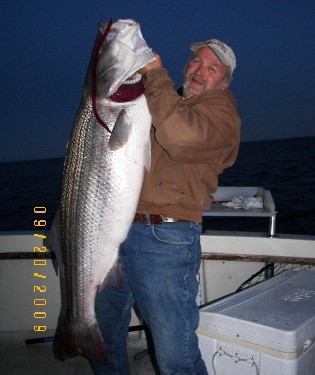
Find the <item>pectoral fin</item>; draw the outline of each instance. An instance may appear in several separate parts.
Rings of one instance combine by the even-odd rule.
[[[123,109],[120,113],[117,119],[111,134],[109,141],[109,148],[113,151],[115,151],[119,149],[127,143],[131,130],[133,124],[133,120],[132,119],[127,113],[125,109]]]

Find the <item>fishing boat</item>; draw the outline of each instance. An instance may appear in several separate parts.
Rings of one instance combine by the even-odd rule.
[[[86,359],[80,356],[63,362],[55,359],[53,352],[53,342],[60,312],[62,295],[57,264],[54,253],[45,247],[45,238],[49,232],[44,228],[45,207],[34,207],[34,231],[20,232],[0,232],[0,275],[1,279],[0,298],[1,302],[0,315],[0,349],[2,360],[0,364],[0,373],[13,375],[18,374],[59,374],[79,374],[88,375],[93,373]],[[212,208],[204,213],[204,217],[215,216],[218,221],[223,217],[257,219],[266,218],[266,233],[259,232],[233,231],[206,231],[201,235],[202,261],[200,272],[200,292],[197,300],[201,310],[243,291],[254,283],[262,285],[274,275],[285,269],[300,268],[315,269],[315,236],[277,233],[276,226],[277,214],[271,192],[261,187],[220,187],[214,195],[214,202]],[[132,374],[154,374],[154,367],[148,354],[146,337],[141,318],[134,309],[128,341]]]

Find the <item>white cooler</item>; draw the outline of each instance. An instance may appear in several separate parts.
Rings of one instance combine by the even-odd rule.
[[[199,344],[202,355],[207,367],[209,375],[229,375],[233,374],[248,375],[315,375],[315,346],[313,342],[315,338],[315,272],[307,270],[299,271],[288,270],[270,279],[224,299],[200,309],[200,324],[198,330]]]

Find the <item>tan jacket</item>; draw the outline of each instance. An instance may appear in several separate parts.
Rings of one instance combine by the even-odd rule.
[[[152,118],[153,127],[151,132],[152,152],[151,169],[145,176],[137,212],[156,214],[179,219],[197,222],[202,222],[202,212],[210,207],[212,200],[211,194],[217,190],[218,182],[218,175],[226,168],[231,166],[236,161],[240,138],[240,120],[236,107],[236,100],[229,90],[214,90],[205,94],[182,98],[173,88],[173,83],[164,68],[150,70],[143,78],[145,93]]]

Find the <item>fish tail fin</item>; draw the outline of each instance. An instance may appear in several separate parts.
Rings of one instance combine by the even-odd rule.
[[[57,357],[62,361],[78,355],[82,355],[88,359],[91,360],[103,363],[106,361],[106,347],[98,325],[97,323],[90,326],[83,326],[66,324],[57,340]]]

